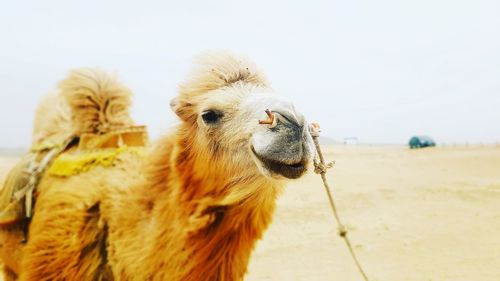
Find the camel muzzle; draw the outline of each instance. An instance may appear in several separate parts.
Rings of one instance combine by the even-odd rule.
[[[312,151],[312,140],[307,129],[306,123],[303,116],[293,111],[285,110],[266,110],[268,120],[259,120],[259,125],[268,126],[268,131],[265,135],[266,141],[262,141],[261,138],[253,143],[252,150],[256,156],[267,170],[273,174],[277,174],[290,179],[295,179],[301,177],[307,170],[307,166],[311,159]]]

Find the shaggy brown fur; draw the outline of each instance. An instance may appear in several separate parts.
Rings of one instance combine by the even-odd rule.
[[[98,71],[91,69],[81,69],[70,73],[69,77],[61,82],[59,86],[62,95],[72,109],[73,114],[72,118],[74,122],[73,126],[77,134],[86,133],[104,133],[133,124],[129,114],[129,109],[131,101],[131,94],[130,90],[118,82],[114,76],[111,76],[102,71]]]
[[[133,124],[128,111],[131,94],[130,90],[119,82],[114,76],[110,75],[99,69],[83,68],[72,70],[66,78],[60,82],[58,92],[44,97],[36,109],[33,133],[33,147],[55,144],[59,143],[71,136],[78,136],[86,132],[94,132],[105,133],[111,130],[129,126]],[[23,229],[19,224],[0,228],[0,257],[4,264],[5,280],[15,280],[17,275],[20,271],[20,263],[22,256],[23,243],[20,242],[24,239]]]
[[[78,136],[84,133],[105,133],[115,129],[129,126],[133,124],[129,111],[131,100],[131,91],[117,80],[115,76],[110,75],[100,69],[80,68],[71,71],[67,78],[59,82],[59,93],[47,95],[40,103],[36,111],[33,134],[33,145],[36,146],[53,137],[72,135]]]
[[[198,113],[215,100],[223,100],[226,111],[237,109],[239,100],[257,90],[261,92],[270,91],[263,75],[249,61],[229,55],[218,54],[204,59],[189,81],[181,86],[181,93],[172,106],[182,120],[175,131],[158,140],[145,157],[124,153],[113,168],[97,167],[86,173],[68,178],[45,176],[39,187],[39,194],[27,244],[19,271],[21,280],[177,280],[190,281],[211,280],[230,281],[243,279],[252,249],[269,224],[275,207],[275,200],[284,183],[264,176],[253,161],[233,147],[248,139],[248,133],[237,133],[244,124],[234,124],[222,133],[209,131],[208,136],[200,126]],[[85,131],[94,121],[103,122],[98,113],[93,118],[79,117],[82,121],[79,131]],[[69,89],[64,83],[63,89]]]

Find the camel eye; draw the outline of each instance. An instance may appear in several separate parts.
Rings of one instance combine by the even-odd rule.
[[[222,114],[218,112],[211,110],[207,110],[202,113],[202,118],[206,124],[213,124],[218,122],[222,116]]]

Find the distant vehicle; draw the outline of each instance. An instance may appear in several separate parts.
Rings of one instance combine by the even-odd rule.
[[[435,141],[431,138],[427,136],[413,136],[409,141],[409,146],[411,149],[418,148],[431,147],[436,146],[436,145]]]
[[[345,137],[344,140],[344,144],[347,145],[357,145],[358,143],[358,138],[356,137]]]

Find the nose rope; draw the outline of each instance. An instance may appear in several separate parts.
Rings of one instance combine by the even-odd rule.
[[[329,163],[325,165],[325,160],[319,143],[320,127],[318,123],[312,123],[309,128],[312,137],[315,145],[317,154],[319,157],[319,163],[315,156],[314,161],[315,172],[321,176],[333,214],[337,223],[338,227],[338,235],[344,240],[353,259],[358,269],[362,276],[365,281],[369,281],[369,280],[355,253],[350,240],[347,235],[348,233],[347,229],[343,223],[342,223],[335,204],[329,185],[327,181],[326,176],[327,169],[333,167],[334,162]]]
[[[351,242],[347,235],[348,231],[344,224],[342,223],[339,215],[328,183],[326,177],[327,170],[333,167],[335,162],[326,163],[319,143],[320,127],[318,123],[312,123],[309,127],[309,131],[315,144],[317,157],[315,155],[313,163],[314,163],[314,172],[320,175],[322,179],[329,202],[331,208],[338,227],[338,235],[343,239],[358,270],[365,281],[369,281],[369,280],[364,270],[357,257]],[[269,128],[273,128],[277,125],[278,119],[274,113],[267,109],[265,111],[269,119],[257,121],[260,124],[269,125]]]
[[[267,113],[268,119],[264,120],[258,120],[259,124],[265,124],[269,125],[269,128],[273,128],[277,126],[278,120],[278,119],[274,113],[273,113],[268,109],[266,109],[265,111],[266,115]]]

